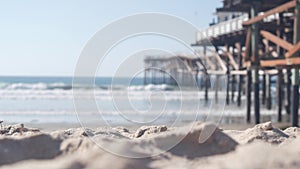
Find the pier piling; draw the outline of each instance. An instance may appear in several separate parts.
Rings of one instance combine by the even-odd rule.
[[[292,81],[293,95],[292,114],[292,126],[298,126],[298,122],[299,120],[298,116],[299,106],[299,68],[297,67],[292,69]],[[294,45],[297,45],[300,41],[300,4],[299,0],[296,0],[295,12],[294,27],[294,37],[293,42],[294,40]],[[297,51],[295,55],[299,55],[300,54],[299,50]]]
[[[246,99],[247,104],[245,105],[247,106],[246,109],[246,122],[249,123],[251,122],[251,98],[252,82],[252,77],[251,70],[247,70],[247,82],[246,82],[247,84]]]
[[[280,68],[278,68],[278,72],[276,85],[277,91],[277,109],[278,117],[277,121],[280,122],[282,122],[282,103],[283,97],[282,84],[283,76],[282,69]]]
[[[291,75],[291,71],[288,67],[286,70],[285,79],[285,95],[286,93],[285,98],[285,109],[287,114],[290,115],[291,111],[291,81],[290,77]],[[288,119],[289,121],[289,118]]]

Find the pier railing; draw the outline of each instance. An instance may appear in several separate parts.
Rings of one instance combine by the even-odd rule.
[[[241,16],[233,19],[216,24],[210,27],[197,32],[197,41],[205,40],[206,39],[212,37],[217,37],[221,35],[223,35],[234,32],[239,31],[244,29],[242,24],[243,22],[248,20],[248,14],[245,14]]]

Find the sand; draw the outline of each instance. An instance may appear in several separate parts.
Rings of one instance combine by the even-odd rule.
[[[126,169],[154,168],[161,169],[179,169],[206,168],[210,169],[253,168],[300,168],[300,129],[293,127],[282,130],[275,128],[270,121],[244,130],[224,130],[211,123],[196,123],[190,124],[184,127],[177,127],[169,128],[166,126],[144,126],[134,130],[122,127],[117,127],[113,128],[103,127],[93,129],[83,128],[73,128],[65,130],[58,130],[50,132],[46,132],[20,125],[6,126],[2,127],[0,131],[0,168],[10,169],[21,168],[66,169],[81,169],[86,168],[97,169],[101,168]]]

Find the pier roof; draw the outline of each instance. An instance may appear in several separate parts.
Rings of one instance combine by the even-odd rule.
[[[217,8],[217,12],[247,12],[251,9],[250,8],[251,3],[256,2],[260,2],[261,4],[259,11],[264,11],[268,10],[285,3],[289,1],[290,0],[223,0],[223,7],[221,8]]]

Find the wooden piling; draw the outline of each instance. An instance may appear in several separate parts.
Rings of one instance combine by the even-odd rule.
[[[171,78],[170,76],[171,83],[172,85],[176,85],[177,83],[176,84],[177,76],[177,70],[176,69],[172,69],[171,71],[172,73],[171,74]]]
[[[285,110],[288,115],[290,115],[291,111],[291,77],[290,79],[291,74],[291,70],[288,68],[286,69],[285,80],[285,95],[286,93],[285,98]]]
[[[152,66],[152,70],[151,68],[152,72],[152,84],[155,84],[156,82],[156,73],[155,66],[156,68],[156,63],[154,62]]]
[[[253,70],[252,70],[254,93],[254,109],[255,119],[255,123],[258,124],[260,123],[260,106],[259,101],[260,103],[259,96],[259,75],[258,73],[259,69],[260,61],[258,53],[259,48],[258,50],[259,31],[258,25],[257,23],[253,23],[251,26],[251,53],[253,57]],[[258,14],[258,8],[260,4],[259,2],[253,2],[251,6],[250,13],[252,18],[256,17]]]
[[[196,70],[195,73],[195,82],[194,82],[196,87],[199,88],[200,84],[199,86],[198,72],[200,71]]]
[[[219,75],[217,75],[215,76],[216,80],[215,78],[215,85],[214,83],[215,89],[215,102],[218,103],[218,97],[219,83]]]
[[[241,106],[241,102],[242,90],[243,80],[243,76],[241,75],[239,75],[238,89],[237,104],[239,108]]]
[[[154,84],[154,79],[153,68],[151,68],[149,69],[150,73],[150,84]],[[152,65],[151,64],[151,66],[152,66]]]
[[[209,77],[206,71],[204,73],[204,78],[205,84],[204,88],[205,86],[205,101],[208,102],[208,93],[209,81]]]
[[[236,84],[236,76],[234,75],[232,75],[231,84],[231,101],[233,104],[235,96]]]
[[[239,42],[235,44],[237,51],[238,63],[239,69],[240,71],[242,67],[243,57],[242,59],[242,54],[241,43]],[[239,108],[241,105],[241,96],[242,92],[241,94],[243,79],[243,75],[239,75],[238,88],[237,104]]]
[[[271,79],[269,74],[266,74],[266,106],[267,110],[271,110],[272,104],[271,88]]]
[[[147,70],[148,72],[147,67],[145,63],[144,76],[144,85],[147,85],[147,77],[148,79],[147,74]]]
[[[292,126],[298,126],[298,118],[299,100],[299,68],[293,68],[292,71],[292,87],[293,91],[292,112]],[[294,44],[296,45],[300,40],[300,4],[299,0],[297,0],[296,3],[295,11],[294,28]],[[295,53],[298,54],[300,53],[300,52]]]
[[[183,71],[184,70],[180,69],[179,74],[179,78],[177,80],[178,85],[180,86],[184,85],[182,84],[183,82],[182,83],[183,80]]]
[[[292,94],[293,92],[292,99],[293,97],[292,102],[292,126],[297,127],[298,125],[298,117],[299,101],[299,69],[297,68],[293,68],[292,71],[292,90],[293,90]]]
[[[277,27],[276,32],[277,37],[282,38],[284,33],[284,31],[282,27],[281,26],[283,23],[283,13],[280,13],[278,14],[279,18],[277,20],[278,29]],[[277,46],[277,54],[278,52],[279,56],[283,56],[284,54],[284,49],[278,45]]]
[[[258,68],[254,68],[256,69],[252,70],[253,76],[252,74],[253,78],[253,82],[254,96],[254,110],[255,120],[255,124],[259,124],[260,122],[260,106],[259,101],[260,103],[259,98],[259,83],[258,72]]]
[[[251,122],[251,93],[252,81],[252,77],[251,70],[247,70],[247,79],[246,84],[247,82],[246,95],[246,100],[247,104],[246,107],[247,105],[246,116],[246,122],[249,123]]]
[[[265,105],[266,101],[266,74],[264,73],[262,77],[263,77],[262,80],[262,105]]]
[[[230,101],[229,97],[230,83],[230,77],[229,62],[229,58],[226,58],[226,64],[227,70],[226,75],[227,79],[226,84],[226,105],[229,105]]]
[[[166,74],[163,70],[161,71],[163,78],[163,84],[166,84],[166,79],[165,74]]]
[[[280,68],[278,68],[278,72],[276,84],[277,92],[277,106],[278,120],[277,118],[278,122],[282,122],[282,102],[283,98],[282,87],[282,82],[283,76],[282,69]]]

